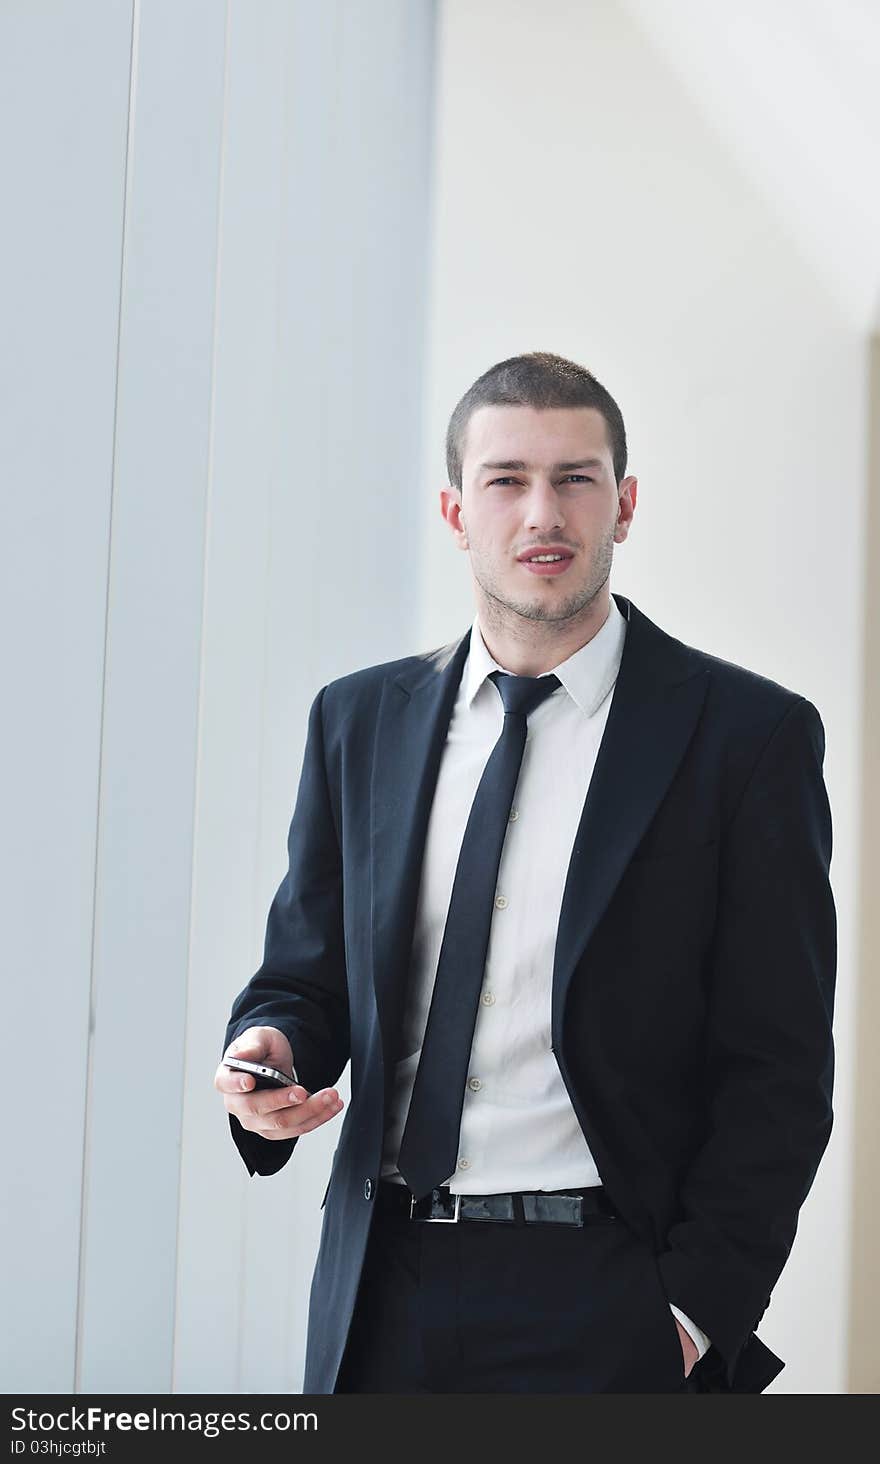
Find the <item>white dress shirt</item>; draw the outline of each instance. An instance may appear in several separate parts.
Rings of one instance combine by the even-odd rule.
[[[478,1006],[461,1121],[457,1166],[446,1182],[453,1193],[475,1194],[588,1187],[602,1182],[551,1049],[551,989],[557,929],[565,881],[575,837],[605,727],[628,624],[612,597],[609,616],[591,640],[552,671],[562,683],[528,718],[528,733],[499,867],[483,985]],[[485,645],[477,617],[471,628],[469,649],[448,730],[429,820],[415,923],[409,983],[383,1152],[381,1177],[402,1183],[396,1160],[419,1061],[457,862],[471,805],[488,758],[502,732],[504,713],[500,695],[488,674],[501,669]],[[710,1342],[698,1326],[669,1303],[703,1356]]]

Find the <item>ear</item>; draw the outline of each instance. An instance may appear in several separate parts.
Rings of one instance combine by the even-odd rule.
[[[441,513],[457,542],[459,548],[466,549],[468,545],[467,532],[462,511],[460,490],[451,485],[440,491],[441,509]]]
[[[616,542],[623,542],[627,537],[636,506],[638,481],[635,476],[628,476],[621,481],[618,491],[618,515],[614,538]]]

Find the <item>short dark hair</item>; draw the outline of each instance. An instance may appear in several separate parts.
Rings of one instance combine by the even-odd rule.
[[[609,437],[616,480],[620,483],[626,473],[627,449],[624,422],[620,409],[605,387],[585,368],[563,357],[547,352],[533,352],[504,360],[492,366],[474,382],[455,407],[447,429],[446,452],[449,483],[461,492],[464,442],[469,421],[473,413],[482,406],[523,405],[539,409],[588,407],[598,410],[604,418]]]

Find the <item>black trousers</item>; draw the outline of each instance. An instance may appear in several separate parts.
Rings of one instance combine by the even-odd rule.
[[[652,1250],[617,1216],[589,1216],[583,1226],[487,1221],[417,1223],[376,1208],[352,1324],[335,1391],[339,1393],[618,1393],[699,1392],[700,1361],[685,1380],[681,1344]]]

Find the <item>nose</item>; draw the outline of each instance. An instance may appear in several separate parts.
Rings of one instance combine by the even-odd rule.
[[[529,532],[549,533],[556,529],[564,529],[565,519],[560,498],[552,483],[547,480],[537,480],[533,485],[526,500],[524,527]]]

